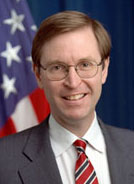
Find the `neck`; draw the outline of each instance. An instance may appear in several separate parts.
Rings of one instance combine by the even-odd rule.
[[[86,119],[76,120],[72,119],[74,120],[70,119],[62,119],[61,117],[59,118],[54,117],[57,122],[62,126],[74,134],[78,137],[81,137],[79,138],[83,137],[90,127],[92,123],[95,116],[93,113],[92,117],[91,115],[89,119],[89,117]]]

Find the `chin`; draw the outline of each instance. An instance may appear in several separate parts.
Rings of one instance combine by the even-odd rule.
[[[80,111],[78,112],[72,112],[65,115],[66,119],[72,121],[77,121],[87,119],[89,117],[89,113],[81,113]]]

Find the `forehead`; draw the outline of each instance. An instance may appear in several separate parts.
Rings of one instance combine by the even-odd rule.
[[[56,61],[54,60],[65,62],[77,62],[77,60],[79,60],[83,58],[91,58],[95,60],[100,59],[100,54],[97,41],[91,28],[89,27],[85,27],[87,28],[84,28],[70,32],[59,35],[51,39],[51,40],[44,44],[41,54],[41,61],[44,62],[44,61],[51,62]]]

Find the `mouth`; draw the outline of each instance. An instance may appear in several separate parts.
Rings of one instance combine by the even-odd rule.
[[[69,96],[63,97],[64,99],[72,101],[79,100],[85,97],[87,95],[84,93],[82,94],[78,94]]]

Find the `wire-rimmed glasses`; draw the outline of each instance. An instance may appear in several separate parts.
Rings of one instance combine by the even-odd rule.
[[[100,63],[96,63],[95,61],[82,61],[78,63],[76,64],[78,65],[68,65],[62,62],[57,62],[49,64],[46,66],[44,67],[41,63],[40,66],[41,68],[46,71],[47,78],[50,80],[54,81],[58,81],[64,79],[68,76],[69,70],[70,67],[74,67],[75,69],[75,70],[80,78],[91,78],[95,76],[97,74],[98,70],[98,66],[102,65],[103,64],[103,60],[102,59]]]

